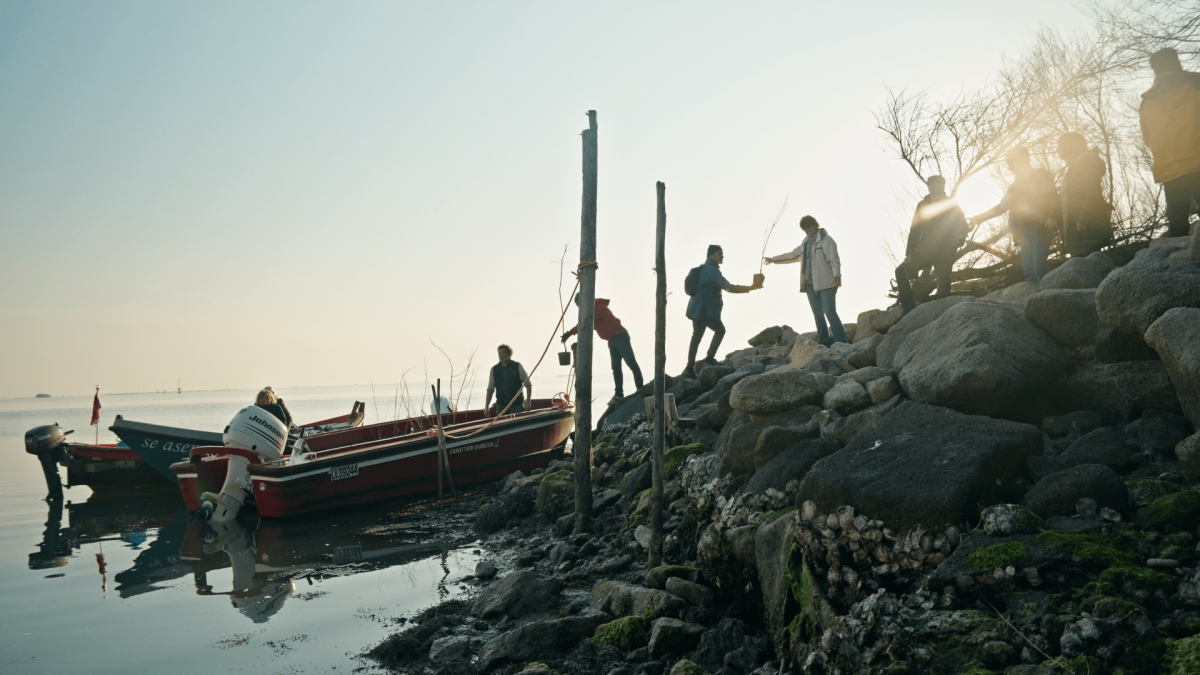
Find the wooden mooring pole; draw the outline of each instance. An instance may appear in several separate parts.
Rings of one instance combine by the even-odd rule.
[[[590,127],[582,132],[582,169],[583,177],[579,274],[580,286],[576,373],[575,435],[573,449],[575,468],[575,520],[574,533],[589,532],[592,528],[591,454],[593,338],[596,267],[596,237],[598,156],[596,111],[590,109],[587,113]]]
[[[663,564],[663,529],[664,455],[666,416],[665,395],[665,368],[666,296],[667,288],[665,262],[665,237],[666,223],[665,200],[665,183],[656,182],[657,205],[655,261],[656,285],[655,360],[653,398],[654,407],[652,453],[652,476],[651,531],[648,565],[651,569]]]
[[[452,496],[456,494],[453,484],[448,461],[448,452],[445,438],[441,407],[440,382],[440,377],[435,388],[431,385],[434,396],[434,404],[436,415],[438,450],[437,448],[438,476],[438,489],[439,499],[443,498],[443,469]]]

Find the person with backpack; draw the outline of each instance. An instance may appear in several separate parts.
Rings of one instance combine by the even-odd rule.
[[[1033,169],[1028,148],[1018,147],[1010,151],[1005,158],[1014,179],[1000,203],[988,211],[969,219],[969,225],[974,226],[1007,212],[1009,216],[1009,230],[1019,244],[1025,281],[1037,284],[1048,271],[1047,260],[1048,248],[1061,215],[1061,204],[1053,176],[1046,169]]]
[[[594,305],[594,329],[598,336],[608,343],[615,388],[615,394],[609,402],[611,406],[623,398],[623,381],[622,362],[628,365],[633,376],[636,390],[643,387],[643,378],[632,348],[629,333],[609,308],[610,300],[596,297]],[[578,325],[562,335],[561,339],[564,344],[570,337],[578,333]],[[581,293],[577,293],[574,300],[577,307],[580,303]]]
[[[945,193],[945,179],[939,175],[933,175],[925,182],[930,193],[920,201],[916,208],[908,236],[905,259],[896,269],[897,297],[905,314],[916,307],[911,287],[911,280],[921,270],[933,267],[937,287],[936,298],[950,297],[952,267],[959,249],[965,241],[968,231],[965,215],[954,199]]]
[[[726,331],[720,318],[723,306],[722,292],[745,293],[764,287],[761,273],[755,277],[751,286],[734,285],[727,281],[720,271],[719,266],[723,261],[723,249],[718,245],[709,245],[707,258],[703,264],[690,270],[685,280],[685,291],[690,297],[685,315],[692,321],[693,331],[689,347],[688,361],[682,376],[697,377],[696,358],[699,345],[706,329],[712,330],[713,334],[706,357],[701,365],[715,365],[717,351]]]
[[[836,243],[811,215],[806,215],[800,221],[800,227],[806,236],[801,245],[789,253],[762,259],[767,264],[786,264],[801,261],[800,291],[807,295],[814,318],[820,343],[827,346],[835,342],[850,342],[836,310],[836,293],[841,284],[840,260]]]

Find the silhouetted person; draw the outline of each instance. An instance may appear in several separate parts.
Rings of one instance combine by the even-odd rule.
[[[628,364],[634,379],[636,389],[641,389],[643,382],[642,374],[636,360],[631,344],[629,333],[622,325],[620,320],[610,311],[608,299],[596,298],[594,304],[594,331],[608,344],[615,388],[615,394],[608,404],[611,405],[623,398],[623,382],[622,361]],[[578,325],[562,335],[563,343],[578,332]],[[579,305],[581,294],[576,294],[574,304]]]
[[[755,283],[749,286],[742,286],[729,283],[720,272],[719,266],[723,261],[723,251],[719,245],[709,245],[707,258],[703,264],[689,272],[689,282],[685,282],[685,290],[691,296],[685,315],[692,321],[693,331],[689,348],[688,360],[684,376],[696,377],[696,355],[705,330],[710,328],[714,333],[703,365],[716,364],[715,356],[725,333],[721,317],[723,305],[722,292],[745,293],[762,288],[761,276],[755,278]],[[688,288],[694,279],[694,288]]]
[[[1066,212],[1066,249],[1073,257],[1086,256],[1112,243],[1113,231],[1111,220],[1112,206],[1104,199],[1102,183],[1107,167],[1097,148],[1089,148],[1086,140],[1080,133],[1068,132],[1059,137],[1056,154],[1068,165],[1062,179],[1061,196]]]
[[[1009,229],[1020,246],[1023,271],[1025,280],[1037,284],[1048,271],[1046,261],[1049,243],[1061,217],[1061,206],[1053,177],[1047,170],[1032,168],[1028,148],[1020,147],[1012,150],[1006,155],[1007,165],[1014,176],[1014,180],[999,204],[988,211],[969,219],[970,225],[977,225],[1007,212],[1009,216]]]
[[[496,394],[496,414],[502,412],[511,400],[512,403],[505,414],[514,414],[530,409],[532,398],[531,385],[528,381],[528,376],[521,364],[511,359],[513,352],[511,347],[506,344],[500,344],[497,349],[499,362],[490,369],[484,410],[486,415],[490,415],[490,410],[493,394]],[[524,396],[521,394],[524,387]]]
[[[905,314],[915,307],[911,286],[911,281],[921,269],[933,268],[937,286],[936,298],[950,297],[951,291],[951,274],[958,250],[966,239],[968,228],[964,214],[955,200],[945,193],[945,178],[935,174],[925,182],[930,193],[920,201],[915,210],[907,242],[905,259],[896,269],[897,297]]]
[[[806,294],[815,320],[819,342],[827,346],[835,342],[849,342],[844,328],[836,311],[836,291],[841,285],[840,259],[836,243],[811,215],[806,215],[800,221],[800,227],[806,236],[801,245],[789,253],[763,259],[766,264],[786,264],[801,261],[800,291]]]
[[[1164,186],[1169,236],[1176,237],[1189,235],[1189,219],[1193,209],[1193,202],[1200,202],[1200,73],[1183,71],[1176,49],[1166,48],[1153,53],[1149,60],[1155,76],[1154,85],[1141,96],[1140,117],[1143,140],[1153,153],[1152,171],[1155,181]]]

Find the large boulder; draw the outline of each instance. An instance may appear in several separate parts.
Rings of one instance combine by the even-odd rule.
[[[1027,299],[1024,310],[1027,318],[1048,333],[1062,345],[1075,348],[1094,344],[1096,336],[1098,318],[1095,301],[1096,290],[1088,289],[1053,289],[1034,294]]]
[[[790,481],[802,479],[817,461],[841,449],[841,444],[834,440],[816,438],[797,442],[777,454],[768,462],[759,468],[743,488],[744,492],[751,494],[763,494],[770,487],[782,492]]]
[[[792,348],[789,357],[788,369],[806,370],[812,372],[821,372],[838,375],[853,369],[842,355],[830,348],[810,340],[804,340],[796,343]],[[847,354],[853,353],[852,345],[847,345]]]
[[[975,522],[980,506],[999,502],[1012,493],[1025,470],[1025,457],[1043,452],[1042,431],[1030,425],[964,414],[907,400],[867,428],[859,431],[845,448],[817,462],[802,482],[797,500],[813,500],[822,510],[831,511],[848,504],[899,529],[920,524],[931,527],[949,523]]]
[[[1140,419],[1126,426],[1125,432],[1147,457],[1163,456],[1170,457],[1179,443],[1193,433],[1193,428],[1187,419],[1180,415],[1163,411],[1146,409]]]
[[[1050,474],[1038,481],[1032,489],[1024,496],[1023,503],[1030,511],[1041,517],[1074,515],[1079,498],[1089,498],[1095,500],[1098,506],[1110,508],[1120,512],[1128,507],[1128,490],[1115,471],[1109,466],[1102,464],[1083,464]]]
[[[884,368],[893,368],[893,357],[911,333],[936,320],[950,308],[964,302],[974,302],[976,298],[968,296],[953,296],[920,304],[893,326],[883,338],[876,349],[875,358],[875,365]]]
[[[766,621],[769,635],[774,636],[778,653],[784,653],[785,646],[786,610],[790,594],[787,570],[789,554],[794,545],[793,536],[796,515],[792,513],[768,521],[759,526],[755,539],[755,556]]]
[[[1200,266],[1193,261],[1168,259],[1167,255],[1177,249],[1163,247],[1147,249],[1139,252],[1133,262],[1112,272],[1099,287],[1097,293],[1097,309],[1101,320],[1112,328],[1136,335],[1144,335],[1152,323],[1169,310],[1178,307],[1200,307]]]
[[[1040,292],[1041,288],[1039,284],[1027,281],[1022,281],[1013,285],[995,291],[986,295],[984,299],[1000,302],[1007,302],[1022,303],[1030,296],[1036,293]]]
[[[749,340],[749,345],[753,347],[757,347],[761,345],[772,344],[778,342],[783,335],[783,327],[779,326],[772,326],[761,331]]]
[[[754,416],[767,415],[793,409],[799,406],[821,403],[822,389],[810,373],[800,370],[779,369],[766,373],[746,377],[733,386],[730,398],[730,404],[733,409]]]
[[[532,612],[543,611],[552,606],[563,588],[563,582],[555,578],[546,578],[528,570],[519,570],[507,574],[487,588],[472,604],[472,614],[484,618],[492,618],[506,614],[511,617],[518,618]]]
[[[1100,252],[1096,252],[1086,257],[1073,257],[1044,276],[1041,280],[1039,285],[1043,291],[1051,289],[1093,289],[1099,286],[1106,276],[1115,269],[1115,264],[1108,256]]]
[[[1083,409],[1097,411],[1112,421],[1133,419],[1149,408],[1180,413],[1181,407],[1166,366],[1160,361],[1136,361],[1126,363],[1100,364],[1077,371],[1063,382],[1061,386],[1064,399],[1071,409],[1079,410]]]
[[[858,314],[857,325],[853,342],[858,342],[866,339],[872,335],[887,333],[904,315],[902,308],[898,305],[884,310],[869,310]]]
[[[750,475],[757,469],[756,452],[760,435],[770,427],[801,427],[808,423],[820,409],[814,406],[802,406],[795,409],[754,418],[741,411],[736,411],[731,415],[714,444],[714,450],[721,458],[726,469],[736,475]]]
[[[820,438],[820,426],[810,422],[802,426],[796,427],[787,427],[777,426],[764,429],[757,440],[754,452],[755,466],[760,470],[782,451],[804,440]]]
[[[1146,344],[1142,335],[1123,332],[1106,325],[1102,320],[1098,320],[1094,345],[1094,351],[1096,360],[1101,363],[1119,363],[1131,361],[1158,360],[1159,356],[1152,347]]]
[[[1138,449],[1126,436],[1123,431],[1110,427],[1101,427],[1083,435],[1070,444],[1067,450],[1052,461],[1057,469],[1065,469],[1072,466],[1090,464],[1101,464],[1106,465],[1118,471],[1128,468],[1133,462]]]
[[[1027,392],[1057,378],[1071,364],[1068,355],[1047,333],[1026,319],[1021,309],[1007,303],[978,301],[952,306],[937,319],[912,333],[895,355],[894,364],[900,371],[900,385],[909,397],[920,402],[947,407],[973,414],[995,415],[1008,408]]]
[[[1200,429],[1200,308],[1173,308],[1166,312],[1151,325],[1145,334],[1146,342],[1157,351],[1166,367],[1183,412],[1195,428]]]
[[[592,636],[596,628],[612,619],[610,615],[592,610],[586,610],[579,614],[549,621],[536,621],[499,635],[486,643],[480,651],[476,664],[479,672],[486,673],[507,662],[514,661],[530,661],[570,651],[579,643]]]
[[[882,334],[876,333],[857,341],[852,344],[853,349],[845,357],[848,364],[853,368],[861,368],[876,365],[876,356],[879,345],[883,342],[884,338]]]
[[[649,642],[647,649],[652,657],[657,658],[685,653],[695,648],[699,643],[702,635],[706,630],[703,625],[678,620],[670,618],[660,618],[652,621]]]
[[[680,598],[664,590],[654,589],[614,580],[601,580],[593,587],[589,606],[593,610],[619,616],[644,616],[648,610],[656,616],[675,616],[687,608],[688,603]]]
[[[766,369],[765,364],[758,362],[750,362],[739,367],[733,372],[720,378],[715,384],[710,393],[711,397],[715,400],[727,393],[732,391],[733,387],[745,378],[764,373]]]
[[[1182,440],[1175,448],[1175,454],[1183,471],[1190,479],[1195,480],[1200,479],[1200,431]]]
[[[848,415],[858,410],[868,407],[872,402],[871,397],[863,385],[852,379],[838,381],[824,396],[823,403],[825,409],[835,411],[843,415]]]

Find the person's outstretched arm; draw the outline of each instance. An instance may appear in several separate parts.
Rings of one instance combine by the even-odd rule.
[[[787,264],[797,262],[802,259],[802,245],[790,252],[771,257],[764,257],[763,261],[767,264]]]
[[[969,223],[972,225],[978,224],[1002,215],[1008,211],[1011,198],[1011,186],[1002,199],[999,204],[985,212],[973,217],[969,218]]]

